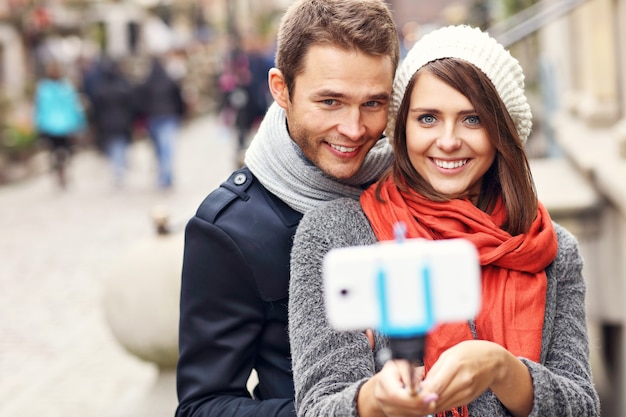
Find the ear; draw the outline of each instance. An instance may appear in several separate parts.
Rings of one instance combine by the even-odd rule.
[[[268,78],[269,90],[277,104],[284,109],[288,108],[289,98],[289,92],[282,73],[279,69],[275,68],[271,68],[268,74]]]

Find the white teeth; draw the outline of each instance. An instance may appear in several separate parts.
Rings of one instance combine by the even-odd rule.
[[[467,163],[467,159],[464,160],[450,161],[434,160],[437,166],[441,168],[448,169],[452,169],[457,168],[466,164]]]
[[[335,149],[341,152],[352,152],[359,148],[357,147],[347,147],[331,144],[330,146]]]

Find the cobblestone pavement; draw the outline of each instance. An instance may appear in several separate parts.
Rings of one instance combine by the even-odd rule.
[[[121,416],[151,390],[156,382],[156,367],[129,354],[115,339],[106,322],[102,306],[104,270],[134,242],[155,235],[150,213],[155,206],[165,206],[175,220],[185,221],[194,211],[205,195],[222,181],[234,167],[234,145],[218,129],[213,118],[207,116],[191,122],[182,130],[177,146],[175,188],[166,192],[156,189],[155,161],[148,140],[139,141],[130,149],[130,171],[125,188],[115,189],[105,159],[92,151],[82,151],[72,160],[69,188],[64,191],[59,190],[50,175],[41,175],[0,189],[0,417],[106,417]]]

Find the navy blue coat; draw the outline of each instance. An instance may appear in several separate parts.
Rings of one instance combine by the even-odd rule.
[[[287,318],[290,254],[294,233],[302,216],[264,188],[246,167],[233,173],[228,180],[206,198],[186,227],[180,308],[179,359],[177,370],[177,386],[179,402],[176,417],[241,416],[295,416],[293,401],[294,394],[287,327]],[[254,367],[260,380],[251,399],[246,387],[246,380]]]

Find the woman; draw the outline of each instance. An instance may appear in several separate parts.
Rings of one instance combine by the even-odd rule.
[[[524,93],[524,76],[519,64],[503,47],[485,33],[467,26],[451,26],[434,31],[417,42],[397,72],[387,131],[393,133],[394,161],[391,173],[363,193],[359,203],[339,199],[305,215],[299,227],[292,252],[289,323],[298,416],[416,416],[434,414],[441,416],[599,416],[599,401],[592,381],[584,306],[585,286],[581,273],[582,263],[574,237],[551,220],[548,213],[538,200],[523,145],[531,130],[531,112]],[[388,340],[377,333],[373,347],[363,332],[337,332],[329,326],[325,314],[320,270],[323,257],[331,248],[364,245],[394,238],[393,225],[400,220],[406,225],[408,238],[444,239],[465,238],[478,249],[482,274],[482,307],[475,320],[465,323],[440,324],[427,336],[424,366],[410,370],[394,359],[383,366],[375,359]],[[420,380],[417,396],[404,388],[414,377]]]
[[[67,170],[75,136],[87,126],[83,107],[76,89],[68,79],[64,78],[60,64],[54,60],[46,63],[44,76],[37,82],[34,100],[34,120],[37,131],[50,150],[52,169],[57,177],[59,184],[64,189],[67,185]]]

